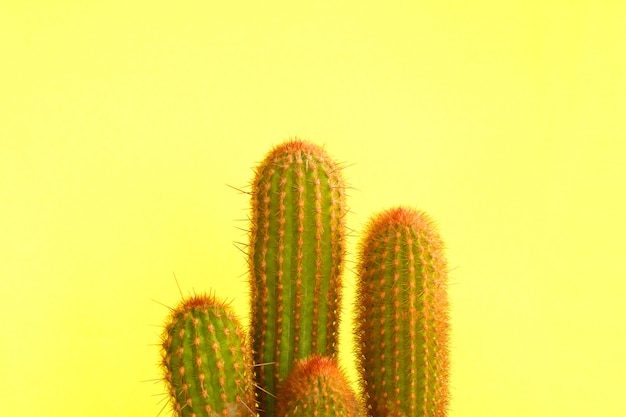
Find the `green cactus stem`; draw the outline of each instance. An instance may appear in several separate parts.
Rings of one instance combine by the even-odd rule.
[[[195,295],[182,301],[171,313],[166,323],[162,337],[162,364],[165,381],[168,387],[174,414],[179,417],[256,416],[252,376],[252,359],[247,345],[244,331],[228,305],[211,296],[203,295]]]
[[[341,277],[343,266],[345,226],[345,187],[340,168],[321,147],[295,138],[271,150],[256,170],[251,192],[252,200],[251,228],[249,250],[249,263],[251,290],[251,330],[259,400],[261,413],[272,416],[275,410],[275,396],[279,381],[286,377],[294,361],[316,353],[331,356],[336,353],[341,291]]]
[[[297,362],[289,375],[282,383],[279,392],[277,402],[277,417],[358,417],[362,413],[355,394],[337,363],[335,359],[318,355],[314,355],[306,359]]]
[[[372,218],[361,241],[359,252],[355,334],[360,384],[371,416],[443,417],[447,415],[449,367],[448,349],[449,327],[447,289],[447,270],[442,241],[431,219],[423,212],[408,208],[398,207],[380,213]]]

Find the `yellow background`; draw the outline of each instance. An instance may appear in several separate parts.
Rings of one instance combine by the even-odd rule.
[[[176,274],[184,293],[212,290],[231,301],[242,318],[248,313],[245,258],[232,242],[245,240],[248,197],[227,186],[247,187],[254,166],[274,144],[295,135],[321,143],[336,159],[349,165],[344,174],[350,184],[350,269],[360,232],[371,213],[396,204],[409,204],[427,211],[437,220],[448,248],[452,326],[451,416],[587,416],[622,417],[626,415],[626,241],[626,6],[620,1],[324,1],[320,2],[104,1],[4,1],[0,5],[0,412],[4,416],[156,416],[162,406],[162,384],[142,381],[159,378],[157,343],[167,308],[181,298],[172,273]],[[341,362],[354,377],[349,335],[354,272],[347,269]]]

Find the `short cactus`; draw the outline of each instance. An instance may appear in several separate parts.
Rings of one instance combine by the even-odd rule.
[[[168,386],[174,414],[179,417],[209,416],[210,417],[255,416],[255,404],[251,371],[252,361],[244,332],[229,306],[211,296],[195,295],[184,300],[172,310],[165,327],[162,338],[162,362],[165,380]]]
[[[279,391],[277,402],[277,417],[360,417],[361,410],[355,394],[337,363],[335,359],[314,355],[306,359],[297,362],[289,375],[283,382]]]
[[[275,410],[275,396],[279,381],[286,377],[294,361],[316,353],[331,356],[335,354],[337,347],[345,232],[344,220],[345,212],[344,181],[339,167],[321,147],[298,139],[288,141],[274,148],[257,168],[251,189],[252,207],[249,258],[251,293],[251,329],[259,399],[261,414],[272,416]]]
[[[372,218],[362,239],[359,255],[356,312],[356,350],[362,390],[371,416],[444,417],[447,413],[448,395],[448,332],[447,269],[441,241],[432,221],[425,213],[408,208],[399,207],[382,212]]]

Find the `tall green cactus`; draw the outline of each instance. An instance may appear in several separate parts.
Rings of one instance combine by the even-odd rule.
[[[321,147],[295,138],[274,148],[257,168],[251,189],[252,207],[249,258],[251,293],[251,329],[259,399],[261,414],[272,416],[275,411],[275,396],[279,382],[286,377],[294,361],[316,353],[331,356],[335,354],[337,346],[344,248],[345,187],[340,168]]]
[[[337,363],[336,359],[314,355],[306,359],[297,362],[288,376],[281,385],[277,400],[277,412],[276,417],[359,417],[361,412],[360,407],[355,394]]]
[[[356,310],[356,350],[362,390],[372,417],[417,417],[444,417],[447,413],[448,395],[448,328],[447,269],[440,237],[431,220],[425,213],[408,208],[399,207],[382,212],[372,218],[360,244]]]
[[[162,336],[162,364],[165,380],[168,386],[174,413],[179,417],[195,417],[206,416],[213,417],[256,416],[252,377],[252,361],[244,332],[229,306],[211,296],[195,295],[184,300],[171,311]]]

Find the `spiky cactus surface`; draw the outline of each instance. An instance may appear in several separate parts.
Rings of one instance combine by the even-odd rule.
[[[168,386],[174,413],[177,417],[255,416],[255,404],[251,369],[252,361],[244,332],[229,306],[213,297],[204,295],[196,295],[185,299],[171,311],[162,336],[162,363],[165,380]]]
[[[358,268],[356,327],[356,350],[362,390],[372,417],[398,416],[417,417],[446,416],[448,400],[448,331],[447,269],[440,237],[432,221],[425,213],[404,207],[398,207],[381,212],[372,218],[361,241]]]
[[[345,232],[344,217],[346,212],[343,180],[340,168],[321,147],[295,138],[272,149],[256,170],[251,192],[252,204],[249,262],[251,291],[251,328],[259,398],[261,414],[272,416],[275,410],[275,395],[280,380],[286,377],[296,359],[304,358],[312,354],[334,355],[337,347]]]
[[[359,417],[361,410],[355,394],[343,373],[338,366],[337,361],[332,358],[315,355],[297,362],[288,377],[283,382],[279,391],[277,402],[277,417]]]

